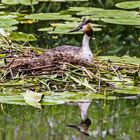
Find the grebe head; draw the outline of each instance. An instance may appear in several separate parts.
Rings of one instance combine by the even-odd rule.
[[[89,18],[88,20],[84,18],[81,24],[73,30],[69,32],[76,32],[81,30],[90,37],[92,36],[93,32],[93,31],[92,27],[90,23],[91,23],[91,21]]]

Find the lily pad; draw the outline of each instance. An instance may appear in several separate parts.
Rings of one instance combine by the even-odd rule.
[[[67,10],[69,11],[78,12],[75,14],[82,16],[92,16],[94,18],[103,18],[107,17],[114,18],[124,17],[122,18],[127,17],[135,17],[140,14],[136,11],[132,11],[120,10],[113,10],[115,9],[111,10],[106,9],[91,7],[71,7]]]
[[[49,2],[73,2],[73,1],[77,2],[77,1],[81,2],[84,1],[82,2],[87,1],[89,0],[40,0],[38,1]]]
[[[69,91],[63,92],[57,92],[52,94],[54,95],[49,95],[45,96],[42,98],[43,93],[38,93],[28,90],[24,93],[21,95],[4,96],[0,96],[0,103],[14,104],[21,105],[30,105],[34,107],[41,108],[41,105],[54,105],[63,104],[71,102],[83,102],[87,101],[103,99],[104,100],[114,100],[118,98],[114,96],[107,96],[103,94],[95,94],[91,92],[67,92]]]
[[[120,19],[125,18],[132,17],[132,18],[136,17],[139,13],[135,11],[131,11],[119,10],[98,10],[94,9],[96,10],[93,9],[89,10],[87,9],[86,11],[78,12],[77,15],[84,16],[85,15],[89,15],[93,17],[94,18],[98,18],[96,17],[101,18],[122,18]]]
[[[27,15],[26,14],[25,19],[29,19],[42,20],[65,20],[71,18],[71,15],[61,15],[58,13],[40,13],[36,14],[33,14]]]
[[[112,62],[116,62],[126,64],[133,64],[140,65],[140,58],[130,57],[128,56],[124,57],[110,56],[102,56],[98,57],[101,58],[103,60],[111,60]]]
[[[105,10],[103,8],[99,8],[91,7],[71,7],[67,10],[70,11],[75,11],[79,12],[82,11],[80,12],[84,11],[82,12],[87,11],[93,11],[91,12],[96,11],[100,11]]]
[[[27,42],[32,41],[36,41],[37,39],[34,35],[21,32],[12,32],[10,36],[9,36],[11,40],[18,41],[22,41]]]
[[[2,0],[1,2],[5,4],[12,5],[14,5],[19,4],[19,0]]]
[[[23,105],[27,105],[24,101],[23,96],[19,95],[15,95],[11,96],[0,96],[0,102],[3,103],[10,104]]]
[[[36,0],[2,0],[2,3],[9,5],[15,5],[19,4],[28,5],[33,5],[38,4],[38,1]]]
[[[73,22],[69,23],[60,23],[52,24],[51,23],[52,27],[41,28],[37,30],[42,31],[46,31],[51,34],[80,34],[83,32],[77,32],[69,33],[69,31],[73,29],[79,25],[80,24],[76,22]],[[94,31],[101,31],[101,29],[98,24],[92,24],[92,25],[94,29]]]
[[[140,1],[127,1],[125,2],[121,2],[116,4],[115,6],[119,8],[126,9],[131,9],[140,8]]]
[[[27,5],[33,5],[38,4],[38,0],[20,0],[20,4]]]
[[[7,28],[11,26],[19,23],[19,22],[14,19],[8,18],[1,18],[0,16],[0,28],[6,28],[7,26]]]
[[[124,25],[140,25],[140,18],[114,18],[116,19],[110,18],[102,18],[101,20],[107,23],[117,24]]]
[[[115,100],[116,98],[117,97],[110,96],[106,97],[108,96],[101,94],[95,94],[93,90],[93,92],[85,92],[87,91],[83,92],[85,91],[81,92],[83,91],[79,92],[72,92],[66,91],[64,92],[58,92],[54,93],[54,96],[46,96],[43,98],[43,102],[50,100],[58,101],[62,101],[66,103],[71,102],[76,102],[89,101],[99,99]]]
[[[13,14],[8,14],[8,15],[5,13],[3,13],[0,17],[0,18],[4,19],[8,19],[17,18],[17,15]]]

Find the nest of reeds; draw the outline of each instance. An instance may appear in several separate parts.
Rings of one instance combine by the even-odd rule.
[[[65,89],[66,90],[73,90],[71,89],[79,90],[85,88],[94,91],[102,91],[102,89],[106,89],[110,90],[115,89],[117,84],[119,83],[124,84],[128,82],[129,81],[133,81],[135,85],[136,83],[134,79],[134,75],[134,74],[138,73],[139,69],[139,65],[130,64],[116,63],[115,63],[110,60],[105,60],[98,58],[95,59],[94,65],[90,66],[79,65],[75,65],[65,62],[56,62],[50,63],[37,58],[43,52],[42,50],[31,47],[25,47],[21,46],[18,44],[12,44],[4,38],[2,41],[3,45],[1,47],[1,52],[0,52],[3,56],[0,59],[2,60],[1,69],[1,74],[2,78],[10,79],[14,79],[18,77],[30,78],[34,78],[38,77],[39,80],[38,80],[40,84],[46,85],[47,89],[52,90],[52,89],[59,90]],[[138,77],[136,76],[135,76],[136,79]],[[49,82],[49,86],[48,88],[48,84]]]

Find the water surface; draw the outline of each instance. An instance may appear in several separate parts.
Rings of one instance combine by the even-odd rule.
[[[88,117],[91,121],[91,124],[86,132],[90,135],[87,136],[72,128],[66,126],[72,124],[78,126],[82,120],[82,118],[78,104],[72,105],[73,104],[68,105],[46,106],[41,110],[39,110],[29,106],[19,106],[13,105],[1,104],[1,108],[0,113],[1,113],[0,120],[0,139],[3,140],[38,140],[36,139],[43,140],[98,140],[102,139],[111,140],[138,140],[140,137],[140,114],[139,112],[140,108],[139,99],[135,100],[127,100],[105,101],[95,101],[91,103],[88,109]]]

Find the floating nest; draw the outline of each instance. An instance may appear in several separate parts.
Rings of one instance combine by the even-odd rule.
[[[119,82],[123,85],[130,83],[127,81],[132,81],[134,86],[135,85],[139,85],[139,65],[135,65],[135,64],[112,62],[112,60],[108,59],[104,60],[100,58],[96,58],[94,62],[94,65],[87,65],[87,63],[81,63],[81,65],[75,65],[70,63],[64,62],[47,62],[43,59],[39,59],[39,57],[43,52],[43,50],[31,47],[25,47],[21,46],[18,44],[12,44],[4,38],[2,41],[4,40],[3,44],[0,49],[1,58],[2,62],[1,67],[1,73],[0,73],[2,78],[1,81],[3,81],[3,79],[13,79],[22,77],[27,78],[31,77],[34,78],[38,77],[41,84],[48,84],[49,82],[49,89],[52,90],[65,90],[71,90],[72,88],[75,90],[79,90],[85,88],[93,91],[97,91],[97,90],[101,92],[103,89],[112,90],[116,89],[116,88]],[[42,82],[39,77],[41,77]]]

